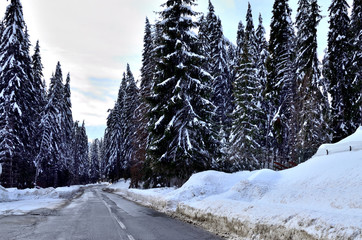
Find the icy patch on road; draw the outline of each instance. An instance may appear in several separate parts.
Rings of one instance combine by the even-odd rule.
[[[203,172],[194,175],[179,189],[168,188],[144,190],[128,189],[129,183],[118,183],[110,186],[118,193],[126,197],[164,212],[174,214],[196,222],[211,230],[221,233],[233,233],[237,238],[258,239],[362,239],[362,151],[357,149],[362,145],[362,128],[358,128],[355,134],[336,144],[327,145],[330,154],[317,154],[310,160],[294,168],[278,172],[266,169],[252,172],[246,171],[230,174],[212,171]],[[323,152],[326,145],[322,145],[319,152]],[[350,148],[344,146],[352,146],[352,152]]]

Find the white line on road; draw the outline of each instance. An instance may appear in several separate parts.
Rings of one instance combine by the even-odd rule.
[[[118,219],[115,215],[112,215],[120,226],[121,226],[121,227],[124,231],[126,228],[126,226],[120,221]]]
[[[124,231],[126,228],[126,226],[119,220],[118,219],[112,212],[110,208],[106,202],[102,199],[103,202],[107,208],[111,216],[112,216]]]

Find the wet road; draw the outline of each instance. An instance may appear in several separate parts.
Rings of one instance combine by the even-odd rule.
[[[214,235],[198,228],[155,211],[126,200],[119,196],[111,193],[103,192],[100,187],[92,187],[86,189],[82,196],[73,200],[69,205],[56,211],[42,210],[23,216],[0,216],[0,239],[5,240],[26,240],[114,240],[191,240],[195,239],[200,240],[204,240],[222,239]]]

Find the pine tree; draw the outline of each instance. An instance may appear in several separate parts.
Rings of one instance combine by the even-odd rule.
[[[352,87],[352,80],[348,78],[350,69],[348,65],[348,49],[350,49],[348,28],[349,30],[350,20],[348,14],[348,10],[349,6],[345,0],[333,0],[329,8],[330,14],[330,19],[329,21],[330,27],[328,35],[328,45],[324,61],[323,75],[327,79],[329,86],[329,92],[332,98],[331,105],[331,120],[330,125],[333,132],[333,137],[332,141],[336,142],[344,138],[353,133],[356,127],[352,121],[353,107],[353,101],[351,97]]]
[[[138,89],[133,75],[128,64],[127,65],[126,82],[127,82],[125,91],[124,106],[123,112],[125,117],[123,123],[123,140],[124,138],[123,147],[124,152],[123,155],[123,164],[124,173],[123,178],[128,179],[130,176],[131,165],[137,165],[139,161],[136,156],[136,152],[139,146],[137,141],[138,139],[136,133],[139,128],[139,124],[137,120],[137,109],[139,108],[140,104],[139,90]]]
[[[166,186],[182,184],[192,173],[210,169],[214,158],[213,149],[217,149],[216,141],[210,128],[211,115],[214,109],[209,100],[209,89],[205,84],[210,76],[201,68],[203,57],[199,55],[198,40],[192,29],[198,26],[191,18],[197,14],[191,8],[195,5],[194,0],[169,0],[163,5],[165,9],[160,12],[161,22],[159,23],[161,34],[157,54],[161,61],[156,63],[155,83],[152,90],[153,94],[150,100],[151,108],[150,114],[151,118],[148,152],[146,163],[150,170],[146,180],[146,186]]]
[[[236,45],[237,49],[236,48],[237,53],[236,54],[237,58],[239,55],[239,59],[240,61],[240,56],[242,56],[242,54],[245,38],[245,27],[242,22],[243,21],[240,21],[238,26],[237,35]]]
[[[263,116],[261,106],[262,101],[261,96],[261,91],[262,91],[260,79],[257,78],[257,50],[255,33],[252,16],[251,7],[249,3],[246,19],[247,25],[245,29],[245,34],[242,49],[242,55],[239,57],[240,61],[238,64],[234,89],[236,90],[234,94],[237,107],[233,114],[233,123],[230,152],[229,153],[230,159],[234,166],[234,170],[250,170],[259,168],[261,159],[262,161],[261,154],[264,150],[262,144],[262,137],[260,133],[260,129],[264,125],[263,120]]]
[[[40,48],[39,41],[37,41],[32,58],[32,66],[34,85],[35,90],[37,98],[37,110],[40,114],[41,115],[43,111],[46,104],[46,87],[44,82],[43,73],[43,66],[40,53]]]
[[[273,115],[271,123],[273,127],[272,132],[274,139],[274,155],[279,161],[286,162],[290,160],[288,155],[291,141],[295,132],[294,122],[292,118],[294,110],[293,101],[295,93],[295,70],[293,65],[295,56],[294,51],[294,34],[293,25],[291,19],[291,10],[289,7],[287,0],[275,0],[273,7],[273,15],[271,23],[271,30],[269,46],[270,53],[270,60],[268,64],[268,80],[266,94],[268,101],[269,107]]]
[[[73,149],[74,129],[73,131],[74,123],[72,113],[71,95],[70,82],[70,73],[67,74],[66,82],[64,86],[63,102],[61,112],[62,120],[61,118],[62,138],[61,147],[63,166],[61,180],[61,185],[67,185],[70,181],[70,177],[73,159]]]
[[[124,166],[125,170],[124,179],[131,177],[132,173],[136,174],[136,175],[141,173],[137,172],[133,171],[140,171],[139,165],[143,164],[144,160],[138,158],[140,147],[140,142],[142,135],[137,135],[139,134],[138,130],[140,129],[139,114],[139,110],[141,102],[140,97],[139,90],[137,86],[129,65],[127,63],[127,72],[126,76],[127,82],[126,95],[124,101],[125,122],[124,123],[124,149],[125,150],[124,157]]]
[[[257,57],[256,62],[257,79],[259,79],[261,89],[260,94],[261,103],[261,107],[263,114],[262,122],[265,124],[260,128],[261,139],[261,145],[264,150],[264,159],[261,163],[263,168],[271,168],[270,163],[272,160],[272,153],[271,149],[273,141],[269,134],[271,131],[271,121],[272,113],[267,101],[266,93],[268,72],[267,67],[267,62],[270,57],[269,50],[269,45],[265,37],[266,32],[263,23],[262,15],[259,13],[259,23],[257,28],[255,32]]]
[[[92,183],[96,183],[100,178],[100,158],[99,160],[100,155],[99,150],[100,152],[100,145],[99,147],[100,141],[97,139],[96,139],[91,143],[90,147],[89,152],[90,174],[90,182]]]
[[[117,100],[113,109],[111,109],[107,119],[107,127],[105,136],[106,152],[107,160],[106,173],[107,177],[113,181],[118,180],[123,176],[122,170],[123,168],[122,162],[123,152],[124,154],[123,144],[125,140],[122,126],[125,120],[123,109],[124,109],[124,99],[125,97],[127,84],[126,75],[124,74],[121,85],[119,91]]]
[[[142,58],[141,79],[141,83],[140,85],[141,91],[143,98],[146,98],[150,95],[153,79],[154,62],[153,57],[153,46],[154,48],[152,33],[152,27],[147,17],[146,19],[144,35],[144,41]]]
[[[48,102],[45,108],[41,123],[39,127],[42,133],[40,149],[35,161],[37,170],[36,179],[36,184],[43,187],[44,186],[48,187],[51,186],[56,187],[60,185],[59,179],[59,175],[65,167],[63,159],[64,156],[62,146],[64,139],[64,135],[62,127],[62,121],[64,105],[64,86],[62,82],[63,81],[61,66],[59,62],[57,63],[55,75],[51,79],[48,97]]]
[[[211,59],[210,54],[211,53],[210,46],[210,35],[208,27],[208,22],[206,17],[202,14],[199,20],[199,26],[198,39],[200,47],[200,51],[205,58],[206,59],[204,68],[209,71],[208,66],[209,68],[209,60]]]
[[[297,73],[297,86],[296,90],[294,119],[297,121],[296,126],[296,138],[291,153],[293,159],[302,162],[310,158],[322,143],[329,142],[326,126],[326,114],[328,111],[328,100],[321,90],[319,63],[317,55],[317,27],[321,19],[319,7],[316,0],[300,0],[296,20],[296,26],[298,30],[297,37],[297,55],[296,59]]]
[[[220,125],[216,129],[219,133],[220,141],[227,144],[231,129],[231,121],[230,116],[233,110],[232,85],[228,61],[227,48],[220,19],[215,14],[214,7],[209,0],[209,12],[206,18],[207,24],[208,43],[210,52],[209,53],[210,57],[208,61],[209,64],[208,69],[213,78],[211,85],[212,91],[212,99],[213,103],[216,107],[216,115],[214,121]]]
[[[106,180],[106,166],[107,162],[106,155],[106,144],[105,138],[101,138],[99,142],[99,152],[100,168],[99,173],[101,182]]]
[[[74,129],[75,134],[73,152],[74,150],[74,161],[72,171],[73,169],[73,176],[72,181],[73,179],[73,184],[85,184],[89,183],[90,177],[89,172],[90,166],[89,161],[89,157],[88,138],[86,132],[84,120],[81,126],[79,126],[79,122],[75,122]]]
[[[141,179],[143,165],[146,157],[146,153],[148,133],[148,127],[149,119],[148,112],[150,111],[150,107],[148,103],[148,99],[151,95],[151,91],[153,83],[153,73],[155,62],[153,58],[154,53],[153,46],[154,48],[152,33],[152,28],[149,22],[148,18],[146,18],[146,23],[144,37],[143,56],[142,61],[140,90],[139,91],[140,105],[136,112],[135,119],[139,127],[136,130],[135,143],[137,143],[136,150],[135,148],[134,156],[137,161],[132,163],[131,170],[131,187],[138,188],[138,183]]]
[[[35,96],[31,70],[29,51],[29,43],[20,0],[12,0],[7,8],[4,19],[1,39],[0,54],[0,117],[0,164],[2,164],[3,173],[0,181],[2,185],[12,187],[28,187],[32,185],[31,178],[33,166],[29,153],[35,146],[32,140],[33,129],[31,123],[35,118],[34,109]]]
[[[352,48],[351,53],[351,64],[349,64],[351,67],[351,76],[353,87],[353,102],[354,106],[352,115],[354,116],[353,121],[355,126],[362,126],[362,0],[354,0],[353,5],[351,18],[350,31],[351,36],[350,40],[350,44]]]

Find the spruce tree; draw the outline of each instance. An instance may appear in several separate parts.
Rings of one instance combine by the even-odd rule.
[[[43,187],[47,187],[51,186],[56,187],[60,185],[59,178],[61,171],[65,169],[64,161],[64,157],[62,145],[64,140],[64,134],[62,126],[64,103],[64,86],[62,82],[63,81],[61,66],[59,62],[57,63],[55,74],[51,79],[48,97],[48,102],[45,108],[41,123],[39,127],[42,133],[41,138],[41,143],[39,152],[35,160],[37,170],[36,179],[36,184]]]
[[[329,92],[331,96],[331,118],[330,125],[333,132],[333,137],[332,141],[336,142],[346,137],[354,132],[356,127],[353,122],[353,100],[351,96],[352,88],[352,81],[349,77],[350,66],[348,66],[348,49],[350,49],[349,35],[349,31],[350,20],[348,14],[348,10],[349,6],[345,0],[333,0],[329,8],[330,14],[328,40],[328,45],[324,61],[324,65],[323,74],[329,85]]]
[[[138,187],[138,183],[141,179],[143,165],[146,157],[146,152],[148,133],[148,128],[149,118],[148,113],[150,109],[148,99],[151,95],[151,90],[153,82],[153,73],[155,62],[153,58],[154,48],[151,23],[150,25],[148,18],[146,18],[146,22],[144,35],[143,56],[142,60],[141,77],[141,81],[139,93],[139,97],[140,105],[137,110],[135,116],[138,127],[136,130],[136,137],[135,135],[137,146],[135,150],[134,155],[138,161],[132,163],[131,170],[131,187]]]
[[[354,0],[353,5],[351,17],[350,32],[351,36],[350,41],[351,49],[352,47],[350,58],[351,73],[350,74],[352,80],[353,88],[353,102],[354,106],[352,115],[354,116],[353,121],[355,126],[362,126],[362,0]]]
[[[99,152],[100,148],[99,143],[101,142],[97,139],[96,139],[91,143],[89,151],[89,156],[90,170],[89,168],[90,174],[90,182],[92,183],[96,183],[100,178],[100,161],[99,156],[100,158],[100,154]]]
[[[70,82],[70,73],[67,74],[66,82],[64,86],[63,102],[61,112],[62,120],[61,118],[62,134],[62,141],[61,146],[63,166],[62,173],[61,181],[62,181],[61,185],[67,185],[70,181],[70,176],[72,165],[73,159],[73,144],[74,134],[73,127],[74,125],[72,113],[71,95]]]
[[[236,52],[237,50],[236,56],[240,58],[242,55],[243,48],[245,39],[245,27],[242,22],[241,20],[238,25],[237,35],[236,44]]]
[[[32,57],[32,66],[34,85],[35,90],[37,98],[37,110],[40,114],[41,115],[43,111],[46,104],[46,88],[43,75],[43,66],[40,53],[40,47],[39,42],[38,40],[34,49],[34,53]]]
[[[123,168],[124,173],[123,178],[128,179],[130,176],[131,165],[137,165],[139,161],[137,158],[136,153],[139,147],[138,142],[137,130],[139,129],[139,124],[137,120],[137,111],[140,105],[140,101],[139,92],[133,75],[128,64],[127,65],[126,80],[127,84],[126,85],[123,112],[124,112],[123,131],[123,140],[124,138],[123,147],[124,152],[123,155]]]
[[[149,18],[146,18],[144,34],[144,38],[142,58],[141,78],[141,82],[140,86],[142,94],[143,97],[146,98],[150,95],[153,79],[154,62],[153,57],[153,46],[154,48],[152,33],[152,27],[148,19]]]
[[[88,138],[86,132],[84,120],[81,126],[79,126],[79,122],[75,122],[74,129],[74,137],[75,135],[74,142],[74,162],[72,170],[73,170],[73,176],[72,181],[73,179],[73,184],[85,184],[89,183],[90,177],[89,172],[90,166],[89,159],[89,155]]]
[[[206,59],[204,68],[208,70],[209,65],[208,61],[209,61],[211,57],[210,56],[210,35],[208,27],[208,22],[206,17],[202,14],[199,20],[199,25],[198,40],[201,48],[200,51],[205,58]]]
[[[107,162],[106,155],[106,145],[105,138],[101,138],[99,142],[99,155],[100,167],[99,172],[101,182],[106,180],[105,169],[106,171],[106,160]]]
[[[215,155],[212,149],[217,149],[215,137],[212,133],[210,124],[212,113],[214,109],[209,99],[209,89],[206,84],[210,75],[203,70],[203,58],[199,53],[199,48],[197,36],[192,30],[198,26],[192,18],[197,14],[191,9],[195,5],[194,0],[169,0],[163,5],[164,10],[160,12],[161,20],[159,24],[161,35],[156,55],[161,59],[156,63],[155,83],[152,90],[153,94],[150,100],[151,108],[150,114],[151,120],[147,160],[148,172],[146,186],[161,186],[180,185],[190,177],[192,173],[210,169]]]
[[[0,181],[3,186],[12,187],[28,187],[32,185],[32,174],[33,164],[29,154],[36,145],[32,140],[33,128],[32,122],[36,116],[34,110],[35,97],[30,61],[29,50],[29,43],[25,23],[23,17],[22,6],[19,0],[11,0],[5,14],[1,39],[0,54],[0,117],[0,164],[2,164],[3,173]]]
[[[267,85],[267,79],[268,73],[267,66],[267,62],[270,56],[269,51],[269,45],[265,37],[266,32],[263,23],[262,15],[259,13],[259,23],[257,28],[255,32],[256,44],[256,52],[257,50],[256,59],[256,63],[257,79],[259,79],[261,90],[260,92],[261,96],[261,107],[263,114],[262,122],[264,123],[260,130],[260,133],[262,137],[261,141],[261,145],[264,150],[264,159],[261,163],[263,168],[269,168],[272,160],[272,153],[271,149],[273,141],[269,134],[271,131],[271,121],[272,113],[267,101],[266,91]]]
[[[291,150],[291,154],[296,161],[302,162],[310,158],[322,143],[329,142],[326,122],[328,110],[328,98],[321,91],[319,63],[317,55],[317,27],[321,19],[319,7],[316,0],[300,0],[296,20],[296,26],[298,30],[297,35],[297,55],[296,59],[297,73],[297,86],[296,90],[294,119],[296,120],[296,131],[297,133],[294,146]]]
[[[124,98],[125,98],[127,83],[126,76],[124,73],[121,85],[118,93],[118,97],[116,102],[114,108],[110,110],[107,119],[107,127],[105,136],[107,163],[106,169],[106,173],[107,177],[113,181],[120,179],[123,175],[122,171],[123,167],[122,163],[124,151],[124,134],[122,126],[125,122],[124,107]]]
[[[231,129],[231,121],[230,116],[233,110],[232,91],[232,80],[230,74],[228,59],[227,47],[222,28],[221,21],[216,15],[211,1],[209,1],[209,11],[206,18],[207,24],[207,29],[209,52],[208,69],[213,78],[211,85],[212,91],[212,101],[216,108],[216,115],[214,121],[219,125],[216,129],[219,133],[220,141],[227,144]],[[226,146],[221,146],[222,148]]]
[[[245,36],[243,44],[242,55],[239,57],[240,61],[238,64],[234,89],[235,89],[234,93],[236,105],[237,106],[233,114],[233,122],[229,157],[234,166],[234,170],[250,170],[259,168],[261,159],[261,154],[264,150],[262,144],[263,137],[260,133],[260,129],[264,126],[261,105],[262,101],[261,96],[262,87],[260,81],[257,77],[257,71],[256,67],[258,57],[257,50],[255,32],[253,23],[251,7],[249,3],[246,19],[247,25],[245,29]]]
[[[293,103],[295,92],[295,77],[294,60],[295,56],[294,49],[294,31],[291,16],[291,10],[288,4],[288,0],[275,0],[273,7],[273,15],[271,23],[271,29],[269,46],[270,54],[270,59],[268,65],[268,80],[266,92],[266,96],[268,100],[269,107],[273,115],[270,117],[272,126],[272,132],[274,140],[274,156],[278,161],[287,162],[291,159],[288,157],[291,141],[295,132],[294,122],[292,118],[294,109]]]

